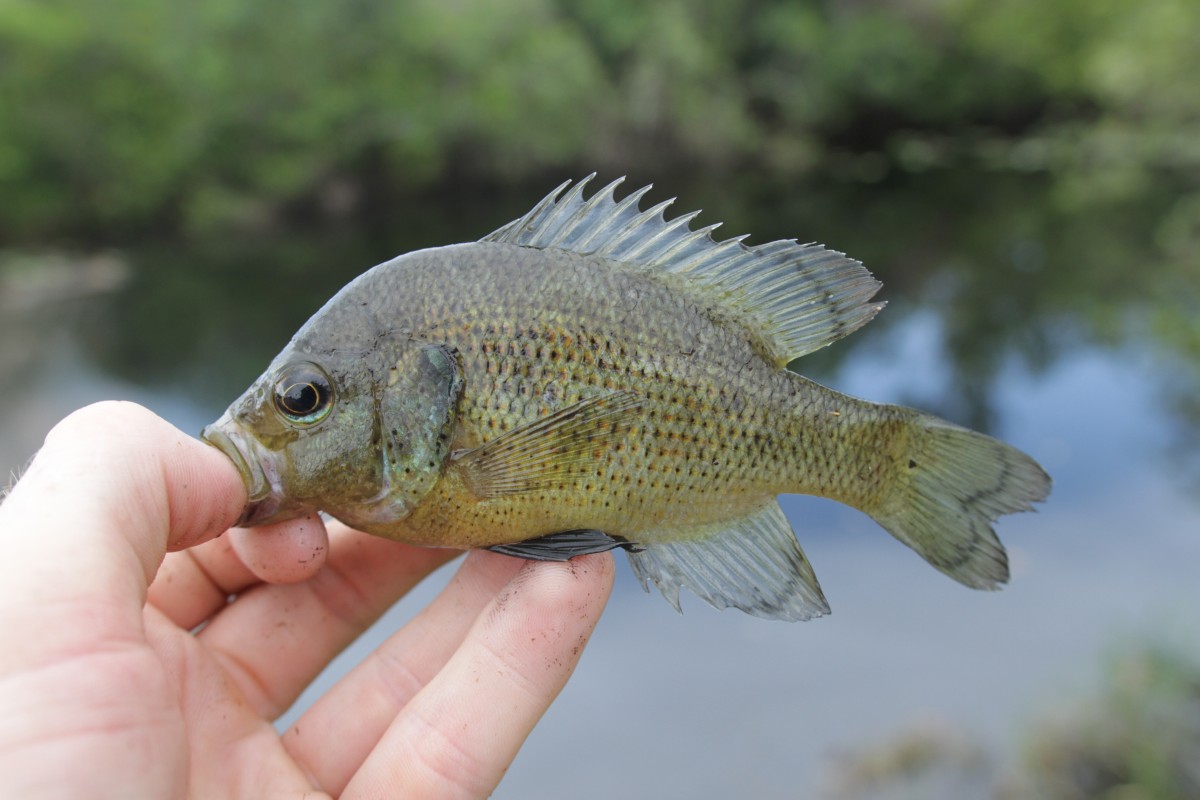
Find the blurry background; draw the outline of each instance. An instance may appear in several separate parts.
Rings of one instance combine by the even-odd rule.
[[[655,181],[652,202],[678,195],[677,211],[700,207],[729,234],[822,241],[862,259],[884,282],[888,309],[864,331],[792,367],[846,392],[919,406],[1003,437],[1041,459],[1057,483],[1041,514],[1006,518],[998,530],[1012,553],[1014,580],[1002,593],[972,593],[942,578],[859,513],[810,497],[783,501],[834,608],[832,617],[804,625],[769,623],[685,601],[685,616],[640,592],[626,570],[581,668],[502,783],[498,797],[1200,797],[1200,781],[1200,155],[1200,5],[1192,0],[845,0],[841,2],[572,0],[356,2],[3,0],[0,4],[0,371],[6,402],[0,421],[0,468],[19,470],[57,418],[97,398],[133,398],[192,432],[217,415],[331,293],[366,267],[409,249],[475,239],[517,216],[566,177],[630,175],[629,188]],[[324,678],[325,686],[430,597],[442,575],[394,610]]]

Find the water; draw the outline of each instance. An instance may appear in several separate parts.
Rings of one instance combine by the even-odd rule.
[[[688,597],[681,618],[661,598],[644,596],[622,564],[615,594],[577,673],[519,756],[497,794],[501,797],[807,797],[827,784],[839,759],[920,725],[934,725],[972,737],[1001,756],[1015,754],[1049,711],[1084,698],[1114,653],[1162,641],[1198,654],[1200,527],[1199,395],[1200,224],[1194,187],[1043,175],[959,171],[891,178],[879,185],[839,183],[802,187],[762,184],[672,186],[684,196],[678,208],[706,207],[705,220],[726,219],[729,234],[752,230],[756,241],[794,235],[826,241],[861,258],[884,280],[889,308],[863,331],[798,365],[807,374],[857,396],[913,404],[994,433],[1036,456],[1056,479],[1054,493],[1039,513],[1006,518],[998,529],[1012,556],[1013,581],[1002,593],[972,593],[936,573],[864,516],[827,500],[787,496],[783,502],[834,609],[830,618],[791,626],[713,610]],[[361,267],[414,247],[476,238],[524,210],[538,195],[538,186],[494,198],[443,198],[395,210],[400,227],[318,233],[277,241],[261,237],[143,247],[118,255],[118,280],[73,280],[32,291],[29,273],[7,264],[0,364],[8,405],[0,421],[0,469],[21,465],[56,418],[101,397],[136,399],[186,430],[197,431],[249,382],[306,316]],[[447,577],[445,569],[390,612],[319,680],[318,692],[418,609]]]

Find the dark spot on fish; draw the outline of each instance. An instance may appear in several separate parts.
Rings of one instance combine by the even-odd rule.
[[[908,462],[908,467],[909,469],[913,469],[917,467],[917,463],[915,460],[911,459]]]

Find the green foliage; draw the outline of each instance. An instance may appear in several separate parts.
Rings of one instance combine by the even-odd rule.
[[[1029,755],[1029,796],[1066,800],[1124,797],[1151,800],[1183,800],[1200,795],[1200,668],[1194,662],[1173,653],[1152,650],[1127,656],[1114,666],[1103,698],[1069,720],[1045,727],[1034,737]]]
[[[932,800],[965,798],[1067,800],[1190,800],[1200,795],[1200,667],[1195,660],[1173,652],[1152,649],[1128,653],[1113,665],[1101,694],[1053,719],[1037,719],[1023,764],[999,767],[999,760],[960,731],[945,726],[921,727],[865,750],[844,761],[835,774],[833,796],[842,800],[880,800],[884,798],[922,798]]]
[[[1196,168],[1200,101],[1192,79],[1200,67],[1200,6],[1188,0],[1056,0],[904,0],[898,3],[686,0],[515,0],[501,4],[480,0],[324,3],[134,0],[109,5],[82,0],[2,0],[0,21],[0,235],[32,241],[66,233],[103,238],[148,227],[204,232],[238,224],[268,224],[297,204],[358,208],[392,195],[451,180],[483,183],[593,167],[607,172],[695,167],[730,172],[743,165],[787,175],[843,163],[830,152],[877,152],[905,163],[942,158],[940,141],[996,136],[1007,142],[1055,132],[1087,147],[1066,149],[1070,157],[1143,158]]]
[[[1072,166],[1136,162],[1186,168],[1194,175],[1200,172],[1200,97],[1193,78],[1200,69],[1200,4],[1187,0],[1152,0],[1138,4],[1119,0],[1057,0],[1052,5],[1036,0],[1009,0],[999,3],[982,0],[962,0],[957,9],[958,25],[968,45],[986,59],[1035,73],[1056,106],[1048,122],[1062,124],[1076,154]],[[1088,107],[1089,114],[1068,113]]]

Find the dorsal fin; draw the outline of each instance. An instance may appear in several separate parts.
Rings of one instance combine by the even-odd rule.
[[[637,205],[651,186],[646,186],[617,201],[613,192],[625,179],[617,179],[585,200],[582,194],[592,174],[565,192],[571,181],[563,183],[525,215],[480,240],[540,248],[556,248],[683,276],[697,298],[733,313],[759,335],[779,365],[825,346],[866,324],[884,305],[870,300],[882,285],[857,261],[817,244],[799,244],[794,240],[780,240],[756,246],[742,245],[744,236],[717,242],[709,235],[720,223],[692,231],[689,224],[699,211],[666,220],[663,212],[674,200],[664,201],[642,212]]]

